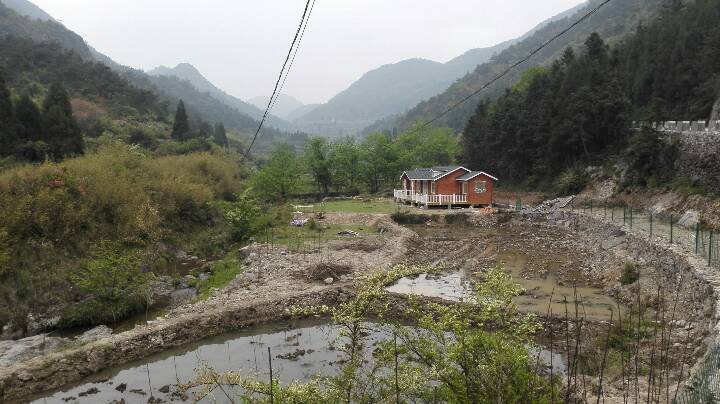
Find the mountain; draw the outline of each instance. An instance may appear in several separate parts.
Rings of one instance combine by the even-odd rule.
[[[285,117],[288,121],[293,122],[299,118],[313,111],[321,106],[323,104],[306,104],[294,110]]]
[[[84,59],[89,60],[93,58],[89,49],[82,37],[67,29],[61,24],[50,18],[49,20],[38,19],[33,16],[46,15],[44,12],[35,11],[30,7],[26,1],[18,0],[11,1],[7,0],[3,0],[0,4],[0,38],[9,37],[27,38],[37,42],[58,42],[62,47],[73,51]],[[26,15],[33,15],[32,19]],[[18,12],[14,9],[23,10]]]
[[[471,50],[445,63],[419,58],[403,60],[397,63],[384,65],[365,74],[348,88],[337,95],[329,101],[295,120],[295,124],[304,130],[329,135],[352,135],[376,121],[388,116],[404,112],[421,101],[441,92],[456,80],[474,69],[477,65],[485,62],[498,52],[510,46],[511,40],[492,47]]]
[[[206,93],[229,107],[234,109],[256,120],[260,120],[264,113],[264,107],[261,109],[228,94],[216,86],[206,78],[192,65],[188,63],[181,63],[172,68],[161,66],[147,72],[150,76],[173,77],[189,82],[192,86],[201,92]],[[276,128],[286,130],[292,130],[294,126],[280,118],[271,115],[266,121],[267,125]]]
[[[52,21],[56,22],[56,20],[42,9],[36,5],[26,0],[1,0],[8,8],[12,9],[21,15],[28,17],[32,19],[36,19],[44,21]]]
[[[277,98],[276,102],[272,110],[273,114],[287,120],[289,116],[293,115],[297,110],[303,108],[305,105],[300,101],[288,95],[280,94]],[[269,99],[267,96],[259,96],[248,100],[249,103],[264,111],[267,106]]]
[[[494,99],[501,95],[520,78],[522,71],[530,67],[549,64],[558,59],[566,47],[580,48],[590,33],[597,32],[609,43],[618,42],[640,24],[656,14],[664,0],[626,0],[618,2],[611,2],[574,29],[542,50],[531,59],[488,88],[478,97],[466,102],[437,121],[436,125],[450,127],[458,131],[462,130],[470,117],[475,111],[478,101],[482,99]],[[454,83],[443,92],[419,104],[398,118],[374,125],[372,129],[408,128],[418,121],[427,120],[438,115],[455,103],[471,94],[509,66],[576,21],[581,13],[585,13],[599,4],[602,0],[593,0],[556,16],[524,36],[521,40],[501,52],[489,62],[478,66],[473,72]]]

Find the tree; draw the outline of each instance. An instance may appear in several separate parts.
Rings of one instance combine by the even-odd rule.
[[[43,122],[41,113],[38,107],[35,103],[29,96],[25,94],[20,99],[15,106],[15,114],[18,125],[17,130],[18,143],[16,155],[21,158],[32,161],[40,161],[44,160],[48,151],[48,144],[43,140]]]
[[[306,164],[316,184],[324,194],[328,193],[333,180],[331,174],[329,155],[330,148],[326,138],[314,137],[307,141],[305,149],[305,158]]]
[[[63,86],[58,83],[54,83],[50,88],[47,96],[43,104],[43,122],[44,126],[43,139],[47,144],[50,155],[57,160],[67,156],[83,154],[84,148],[84,144],[81,132],[76,120],[73,116],[72,107],[67,93]]]
[[[376,133],[367,137],[364,142],[360,145],[361,155],[360,174],[368,189],[372,193],[378,192],[383,186],[392,180],[394,176],[400,177],[398,163],[397,153],[389,137],[382,133]]]
[[[173,128],[171,136],[173,140],[180,141],[187,141],[192,137],[188,117],[183,100],[180,100],[177,106]]]
[[[219,146],[226,148],[229,146],[226,130],[223,123],[217,123],[214,128],[213,133],[213,141]]]
[[[0,73],[0,156],[7,156],[13,153],[15,141],[15,122],[10,94],[9,90],[2,75]]]
[[[115,322],[141,309],[147,302],[147,296],[152,275],[149,271],[142,270],[140,257],[133,252],[124,251],[120,245],[107,241],[103,241],[96,248],[90,261],[71,275],[71,280],[81,295],[81,302],[72,306],[65,312],[62,322],[67,325],[95,324],[105,322]]]
[[[266,163],[251,177],[250,182],[259,199],[276,202],[284,202],[298,190],[303,167],[294,149],[290,146],[285,144],[281,144],[274,149]]]
[[[348,139],[335,143],[331,145],[330,160],[329,164],[333,180],[333,184],[338,190],[343,189],[352,192],[356,192],[359,186],[360,170],[360,161],[361,155],[359,147],[354,140],[354,138],[348,138]]]

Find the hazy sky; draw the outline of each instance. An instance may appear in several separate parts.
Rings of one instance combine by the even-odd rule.
[[[196,66],[207,78],[226,91],[243,99],[270,94],[304,7],[305,0],[32,0],[39,6],[86,39],[92,46],[122,64],[147,70],[159,65],[173,66],[181,62],[188,62]],[[490,46],[521,35],[542,21],[582,2],[578,0],[318,0],[299,55],[283,92],[308,103],[325,101],[348,86],[366,72],[382,65],[416,57],[444,62],[473,48]]]

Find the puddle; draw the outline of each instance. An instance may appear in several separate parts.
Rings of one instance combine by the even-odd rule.
[[[557,275],[563,265],[574,265],[572,257],[547,255],[542,257],[540,264],[542,271],[526,271],[528,264],[532,264],[527,254],[504,245],[501,249],[489,242],[482,253],[474,252],[479,257],[486,258],[497,255],[496,259],[511,273],[514,280],[524,288],[526,292],[514,300],[520,310],[545,315],[549,309],[556,315],[564,315],[567,301],[568,317],[575,317],[575,293],[577,293],[578,315],[589,319],[600,320],[608,320],[613,312],[617,318],[618,303],[610,297],[605,295],[601,289],[580,284],[574,289],[572,284],[560,283]],[[463,269],[438,275],[422,274],[416,277],[407,277],[388,287],[387,291],[404,294],[415,294],[455,301],[473,294],[472,279]],[[492,239],[498,235],[497,229],[481,229],[464,226],[439,226],[413,225],[408,227],[414,230],[429,243],[451,243],[462,240],[475,240],[479,242]],[[466,259],[475,258],[471,255],[461,257]],[[427,248],[435,248],[431,244]]]
[[[170,396],[178,379],[182,382],[186,382],[194,377],[196,369],[206,363],[217,371],[237,371],[246,376],[256,376],[264,381],[269,378],[267,347],[271,348],[273,359],[273,374],[285,384],[297,380],[306,381],[318,375],[330,376],[337,373],[341,365],[337,362],[345,356],[333,347],[338,335],[338,327],[327,324],[327,319],[314,318],[296,321],[291,324],[278,324],[255,327],[238,332],[205,339],[197,343],[171,349],[125,365],[108,369],[93,375],[80,383],[56,390],[43,396],[30,397],[31,402],[41,404],[90,403],[107,403],[122,399],[126,404],[147,403],[151,396],[170,402],[179,398]],[[391,338],[390,333],[373,326],[365,349],[368,356],[378,341]],[[552,353],[554,373],[563,373],[565,369],[561,355]],[[207,398],[199,402],[230,402],[216,393],[215,400]],[[546,364],[550,363],[550,351],[540,351],[540,357]],[[159,390],[166,386],[170,386],[170,393],[164,393]],[[124,393],[115,389],[122,384],[126,385]],[[96,389],[95,394],[79,395]],[[305,354],[297,355],[299,350],[304,350]]]

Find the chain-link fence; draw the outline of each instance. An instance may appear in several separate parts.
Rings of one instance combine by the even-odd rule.
[[[574,201],[565,209],[609,221],[627,228],[644,232],[652,238],[659,239],[672,244],[681,246],[690,252],[697,254],[709,266],[720,268],[720,232],[698,222],[696,218],[683,218],[672,215],[658,214],[637,209],[629,205],[620,205],[588,200],[580,202]]]
[[[696,218],[688,217],[681,218],[673,215],[657,214],[641,210],[628,205],[614,204],[603,201],[582,200],[584,201],[572,201],[565,209],[611,222],[633,230],[638,230],[645,233],[652,239],[660,240],[682,247],[688,251],[697,254],[707,266],[720,268],[720,232],[702,224]],[[710,348],[700,367],[694,374],[685,388],[681,390],[673,402],[679,404],[720,403],[720,346],[713,344]]]
[[[720,402],[720,347],[714,345],[708,352],[702,365],[687,384],[687,387],[682,390],[673,401],[675,404],[695,404],[716,403]]]

